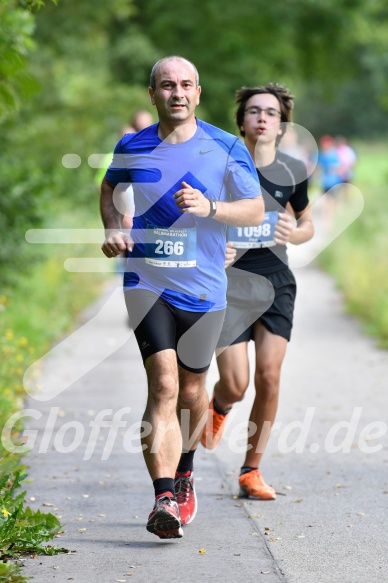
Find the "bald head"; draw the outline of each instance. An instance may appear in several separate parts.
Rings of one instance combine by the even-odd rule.
[[[199,75],[197,70],[194,64],[190,61],[182,57],[178,56],[169,56],[163,58],[156,62],[152,69],[150,76],[150,87],[155,90],[156,86],[156,78],[159,70],[162,65],[170,61],[181,61],[188,64],[193,70],[195,74],[196,86],[199,87]]]

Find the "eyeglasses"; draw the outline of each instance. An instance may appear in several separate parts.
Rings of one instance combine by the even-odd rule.
[[[273,108],[266,108],[264,109],[259,107],[253,106],[245,109],[245,113],[249,115],[256,115],[254,116],[260,115],[264,112],[268,117],[273,118],[280,116],[281,116],[281,112]]]

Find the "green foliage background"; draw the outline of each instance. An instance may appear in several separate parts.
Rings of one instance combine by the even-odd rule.
[[[24,234],[28,228],[45,227],[100,226],[95,171],[88,164],[89,154],[111,151],[123,126],[138,107],[150,108],[146,89],[150,70],[155,61],[166,54],[180,54],[192,60],[198,66],[203,90],[199,115],[208,121],[235,132],[233,122],[234,92],[241,86],[276,81],[288,84],[296,96],[295,120],[318,138],[322,133],[342,133],[353,139],[382,138],[388,130],[388,87],[385,81],[388,73],[388,7],[385,0],[290,0],[286,2],[267,2],[263,0],[233,0],[198,2],[182,0],[178,6],[165,0],[120,0],[84,2],[77,0],[0,0],[0,122],[1,140],[0,163],[0,296],[15,297],[32,273],[39,272],[38,265],[55,263],[57,249],[47,250],[25,243]],[[71,169],[63,167],[62,157],[69,152],[80,156],[81,166]],[[56,279],[59,289],[65,280]]]
[[[210,122],[234,132],[232,115],[235,90],[239,87],[275,80],[288,84],[297,97],[295,119],[317,137],[325,132],[343,133],[350,137],[377,137],[388,131],[388,87],[385,81],[388,71],[388,8],[384,0],[294,0],[267,3],[263,0],[234,0],[199,2],[181,0],[179,7],[165,0],[120,0],[84,2],[69,0],[44,4],[43,0],[0,0],[0,126],[1,130],[0,217],[0,272],[5,284],[15,282],[18,270],[34,264],[37,252],[27,248],[24,239],[25,229],[49,224],[51,218],[64,208],[89,210],[94,217],[98,194],[93,181],[94,172],[86,163],[91,153],[111,151],[122,127],[138,107],[150,107],[146,90],[150,68],[157,59],[167,54],[182,54],[197,64],[203,88],[200,115]],[[68,153],[77,153],[83,161],[78,169],[63,168],[62,157]]]
[[[0,0],[0,126],[1,136],[0,169],[0,338],[5,338],[7,326],[17,338],[27,334],[28,341],[41,349],[69,326],[74,313],[96,293],[103,278],[94,274],[70,275],[62,269],[64,249],[26,244],[24,236],[27,229],[41,227],[100,227],[95,170],[88,165],[89,154],[110,152],[119,137],[121,128],[139,107],[152,109],[147,94],[149,72],[155,61],[166,54],[181,54],[197,64],[203,89],[199,116],[234,133],[233,115],[235,90],[242,86],[276,81],[286,83],[296,96],[295,121],[304,126],[317,138],[324,133],[342,133],[353,139],[383,138],[388,131],[388,29],[387,25],[388,6],[384,0],[288,0],[284,2],[267,2],[263,0],[233,0],[198,2],[181,0],[178,6],[165,0],[120,0],[84,2],[77,0]],[[361,222],[346,233],[325,260],[328,268],[341,258],[338,274],[360,239],[352,235]],[[54,281],[56,290],[66,289],[69,300],[65,308],[70,317],[64,318],[58,307],[59,299],[45,281]],[[79,167],[71,169],[63,167],[62,158],[67,153],[77,154],[82,162]],[[56,316],[55,325],[46,326],[39,307],[43,303]],[[365,317],[376,319],[382,305],[380,300],[364,309]],[[368,205],[361,221],[368,223],[377,203]],[[364,161],[368,158],[368,149],[363,150]],[[360,304],[348,298],[361,311]],[[387,178],[381,174],[381,186]]]
[[[287,84],[296,96],[295,121],[309,130],[317,140],[321,134],[343,134],[360,142],[358,182],[366,201],[364,213],[321,257],[322,264],[335,276],[344,293],[349,310],[364,319],[368,329],[388,347],[388,278],[385,197],[388,171],[385,147],[368,145],[371,140],[383,140],[388,131],[388,6],[385,0],[287,0],[279,3],[262,0],[209,0],[205,2],[154,0],[95,0],[88,2],[67,0],[0,0],[0,427],[21,404],[23,370],[74,323],[75,314],[98,293],[104,278],[96,274],[67,274],[62,265],[67,255],[91,255],[88,249],[27,245],[24,236],[27,229],[40,227],[59,228],[100,227],[95,171],[88,164],[89,154],[111,152],[122,127],[139,107],[152,110],[146,93],[150,69],[156,60],[168,54],[178,54],[192,60],[199,70],[202,88],[199,117],[235,133],[233,120],[234,94],[238,87],[275,81]],[[32,517],[21,502],[11,516],[16,526],[20,519],[27,530],[26,549],[31,541],[37,546],[51,537],[59,525],[42,515]],[[8,552],[16,531],[6,517],[2,522],[2,552]],[[16,567],[7,563],[0,567],[0,580],[23,581]],[[21,460],[0,448],[2,472],[14,470]],[[79,168],[65,169],[61,158],[70,152],[81,157]],[[98,245],[91,253],[100,256]],[[1,490],[4,505],[7,491]]]

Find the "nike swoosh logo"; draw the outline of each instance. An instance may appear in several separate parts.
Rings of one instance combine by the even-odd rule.
[[[215,151],[213,148],[212,150],[204,151],[200,150],[199,153],[201,155],[206,154],[210,152]]]

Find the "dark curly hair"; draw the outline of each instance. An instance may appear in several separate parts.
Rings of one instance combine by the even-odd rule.
[[[290,92],[288,88],[278,83],[268,83],[268,84],[255,87],[243,87],[236,91],[236,102],[238,105],[235,115],[236,122],[241,136],[245,138],[245,132],[240,128],[243,124],[246,105],[247,101],[253,96],[257,94],[264,94],[268,93],[273,95],[279,100],[281,115],[281,122],[292,122],[292,112],[294,105],[294,97]]]

